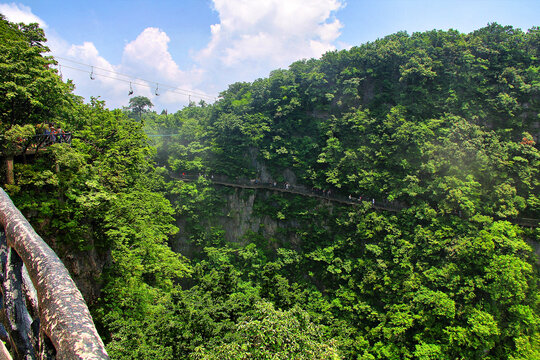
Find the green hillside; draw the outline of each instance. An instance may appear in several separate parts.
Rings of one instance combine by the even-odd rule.
[[[540,229],[532,225],[540,218],[540,116],[540,29],[525,31],[493,24],[466,35],[452,30],[409,34],[399,33],[351,49],[327,53],[322,58],[296,62],[252,83],[232,83],[215,104],[195,103],[174,114],[158,114],[140,97],[127,109],[109,111],[99,99],[87,104],[69,92],[73,84],[62,83],[50,68],[34,64],[53,63],[41,55],[47,49],[21,34],[28,30],[1,20],[0,50],[0,123],[3,156],[15,157],[14,183],[3,186],[33,225],[65,261],[85,295],[112,359],[531,359],[540,357],[539,258]],[[22,156],[14,143],[39,131],[48,122],[74,134],[71,143],[55,143],[33,156]],[[20,57],[21,48],[33,57]],[[40,74],[38,83],[28,73]],[[40,86],[51,91],[33,91]]]

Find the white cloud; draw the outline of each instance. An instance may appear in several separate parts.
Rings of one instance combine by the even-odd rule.
[[[100,96],[101,100],[105,100],[108,106],[112,108],[124,106],[128,104],[128,99],[127,94],[129,90],[129,78],[118,74],[121,68],[112,64],[99,54],[98,50],[92,42],[85,42],[80,45],[72,45],[64,52],[59,52],[55,48],[54,55],[58,56],[59,63],[63,65],[62,70],[65,79],[69,79],[73,80],[76,86],[76,93],[84,96],[88,99],[91,96]],[[134,86],[134,90],[136,90],[139,95],[151,97],[151,92],[149,88],[144,86]],[[92,73],[94,80],[90,79],[90,72]],[[66,59],[73,59],[73,61],[65,60]],[[73,67],[80,70],[72,69]]]
[[[138,78],[153,80],[147,83],[148,87],[135,89],[136,95],[148,96],[157,106],[172,107],[187,103],[188,97],[183,90],[175,90],[167,85],[200,93],[216,93],[225,89],[227,85],[236,81],[251,81],[258,77],[265,76],[273,69],[287,66],[295,60],[305,58],[318,57],[327,51],[335,49],[334,44],[340,35],[342,24],[333,14],[345,5],[342,0],[257,0],[214,0],[214,6],[220,17],[220,22],[210,26],[211,39],[205,48],[197,53],[194,57],[196,64],[189,69],[181,69],[171,55],[169,48],[171,41],[165,31],[155,27],[146,28],[136,38],[125,45],[121,62],[116,65],[111,64],[101,57],[93,44],[89,43],[71,47],[69,54],[86,63],[95,65],[118,73],[136,74]],[[86,84],[102,83],[107,89],[109,106],[126,105],[127,101],[125,94],[128,85],[113,79],[102,79],[98,76],[93,83],[87,78],[80,79]],[[154,91],[159,82],[160,96],[156,98]],[[190,100],[199,101],[194,94]]]
[[[136,96],[145,96],[151,99],[157,108],[178,107],[182,104],[188,104],[189,93],[177,88],[204,94],[202,90],[196,88],[195,85],[205,72],[201,69],[196,67],[186,71],[181,70],[170,54],[168,47],[170,40],[166,33],[156,28],[146,28],[136,38],[125,46],[120,64],[113,65],[100,55],[98,50],[92,42],[85,42],[81,45],[72,45],[64,55],[60,54],[83,64],[93,65],[95,80],[91,80],[88,73],[92,70],[91,66],[77,65],[77,67],[83,70],[82,74],[67,70],[63,70],[76,84],[79,92],[92,95],[91,91],[98,92],[101,97],[106,100],[109,107],[117,107],[126,106],[129,100],[127,96],[130,85],[130,81]],[[198,100],[197,95],[192,95],[192,100]],[[65,63],[69,65],[69,60]]]
[[[263,67],[270,70],[276,67],[283,67],[298,59],[305,58],[318,57],[327,51],[335,49],[334,43],[339,36],[343,24],[332,15],[344,5],[341,0],[260,0],[256,1],[246,0],[214,0],[214,8],[219,13],[220,23],[211,26],[212,39],[206,48],[199,52],[197,59],[204,63],[212,59],[217,59],[224,65],[229,67],[246,66],[246,61],[256,62],[259,68]]]
[[[46,29],[49,36],[48,44],[51,49],[51,54],[58,57],[61,71],[64,79],[72,79],[76,87],[75,93],[84,96],[88,101],[91,95],[106,101],[108,107],[113,108],[125,106],[129,103],[128,92],[130,88],[130,82],[134,92],[134,96],[145,96],[151,99],[157,110],[169,107],[175,110],[188,103],[189,91],[204,95],[206,92],[196,87],[206,72],[201,67],[193,66],[189,69],[181,70],[169,52],[170,38],[165,32],[157,28],[150,27],[143,30],[134,40],[127,43],[124,48],[122,58],[119,64],[113,64],[101,55],[93,42],[87,40],[81,44],[71,44],[67,42],[53,29]],[[31,12],[31,8],[22,4],[12,3],[10,4],[0,4],[0,13],[4,14],[9,21],[29,23],[36,22],[43,28],[47,28],[47,23]],[[159,83],[159,97],[154,94]],[[191,100],[198,101],[197,95],[193,94]],[[94,80],[89,77],[93,70]],[[210,100],[205,96],[206,102]]]
[[[98,50],[92,42],[85,42],[81,45],[72,45],[66,54],[71,57],[76,58],[83,62],[90,64],[103,68],[108,71],[114,71],[113,66],[104,58],[100,56]]]
[[[18,23],[21,22],[26,24],[33,23],[38,23],[43,29],[47,28],[47,24],[40,18],[32,13],[31,8],[27,6],[20,4],[12,3],[7,4],[0,4],[0,13],[4,15],[10,22]]]
[[[47,24],[32,12],[29,7],[19,4],[0,4],[0,11],[12,22],[37,22],[48,31],[50,51],[55,55],[73,60],[79,64],[60,59],[64,79],[72,79],[76,86],[76,93],[83,96],[88,100],[90,96],[100,96],[111,107],[127,106],[129,99],[127,95],[131,81],[135,94],[150,98],[159,112],[162,107],[175,110],[188,103],[188,94],[183,89],[203,94],[214,95],[226,89],[227,85],[237,81],[252,81],[258,77],[267,76],[271,70],[287,66],[298,59],[318,57],[327,51],[335,49],[343,24],[335,17],[337,11],[346,5],[343,0],[213,0],[214,9],[219,15],[219,23],[210,26],[211,39],[201,51],[190,50],[185,52],[192,55],[194,62],[189,68],[180,68],[169,50],[169,46],[175,46],[165,31],[152,26],[141,31],[137,37],[125,45],[120,62],[115,64],[108,61],[90,40],[77,45],[66,42],[56,30],[47,28]],[[89,78],[90,66],[80,64],[94,65],[95,81]],[[154,91],[158,83],[161,95],[156,98]],[[192,95],[191,100],[198,101],[197,95]],[[118,74],[129,74],[130,78]],[[133,80],[134,77],[147,80]],[[75,66],[78,70],[68,68]]]
[[[144,72],[153,72],[161,77],[173,80],[183,79],[185,75],[179,68],[169,52],[168,45],[170,40],[166,33],[156,28],[151,27],[145,29],[135,40],[127,44],[124,49],[122,61],[123,67],[134,67],[136,68],[143,67],[148,70]]]
[[[203,93],[195,88],[204,74],[204,70],[195,66],[187,70],[181,70],[172,57],[169,51],[169,46],[170,38],[165,32],[157,28],[150,27],[141,32],[136,39],[126,45],[123,52],[122,61],[119,67],[119,71],[133,74],[156,81],[155,87],[159,83],[162,90],[159,101],[165,104],[172,104],[180,102],[187,103],[188,98],[184,91],[175,91],[174,88],[178,88]]]

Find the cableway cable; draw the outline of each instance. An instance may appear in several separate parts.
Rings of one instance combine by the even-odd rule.
[[[58,61],[58,66],[62,66],[68,68],[84,72],[90,73],[91,78],[97,76],[118,80],[126,82],[131,82],[136,85],[140,85],[148,87],[152,87],[149,85],[140,83],[140,82],[151,83],[157,83],[156,81],[152,81],[125,74],[77,61],[59,56],[52,55]],[[197,98],[210,100],[213,101],[217,100],[217,97],[190,90],[184,89],[171,85],[160,83],[161,88],[170,89],[169,91],[190,97],[192,95]],[[61,64],[59,60],[66,61],[75,64],[90,68],[90,71],[71,66],[65,64]],[[105,72],[116,75],[116,77],[106,75],[100,72]],[[100,70],[99,74],[95,73],[95,69]],[[119,77],[129,78],[127,80]]]
[[[150,88],[154,87],[150,84],[142,82],[134,81],[106,75],[107,74],[97,73],[94,70],[93,75],[95,78],[96,76],[110,79],[127,83],[131,83],[133,85],[142,86]],[[172,89],[167,91],[188,97],[193,94],[187,90],[182,90],[177,88],[173,88],[167,87],[167,88]],[[90,71],[76,67],[63,64],[57,64],[60,66],[81,72],[90,73]],[[195,97],[203,100],[216,101],[218,98],[207,95],[196,95]],[[145,80],[139,79],[137,79],[143,81]]]
[[[94,76],[98,75],[97,76],[110,79],[119,81],[132,84],[133,85],[148,87],[149,88],[153,88],[153,86],[149,84],[140,82],[132,81],[125,79],[118,78],[99,73],[97,75],[94,71]],[[90,72],[87,70],[63,64],[62,67],[86,73]],[[189,93],[172,90],[168,90],[171,92],[185,96],[189,96]],[[196,97],[209,99],[211,100],[215,100],[215,98],[208,96],[198,96]]]

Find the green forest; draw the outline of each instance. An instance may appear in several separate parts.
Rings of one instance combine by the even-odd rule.
[[[256,81],[232,83],[213,104],[193,102],[175,114],[157,113],[148,98],[132,97],[128,107],[112,110],[97,97],[87,103],[73,93],[76,84],[61,79],[47,48],[45,34],[37,25],[11,24],[2,16],[0,20],[0,137],[2,158],[14,158],[13,182],[9,180],[7,165],[2,161],[2,186],[41,236],[63,260],[85,297],[111,359],[540,359],[539,227],[522,224],[540,219],[540,28],[523,31],[494,23],[465,35],[455,30],[414,33],[399,32],[346,50],[328,52],[319,59],[301,60]],[[32,155],[20,154],[20,143],[42,132],[47,123],[72,134],[71,142],[56,142]],[[218,185],[216,178],[233,183],[262,183],[355,199],[350,204],[289,192]],[[399,212],[376,209],[373,204],[399,204]]]

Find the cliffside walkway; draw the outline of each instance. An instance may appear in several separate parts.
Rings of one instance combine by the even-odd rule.
[[[359,198],[344,196],[338,193],[325,191],[311,190],[303,186],[294,186],[289,184],[267,183],[259,182],[255,180],[243,181],[240,180],[234,181],[224,176],[218,175],[205,176],[205,179],[215,184],[220,185],[237,188],[252,189],[261,189],[279,192],[288,193],[311,197],[348,205],[358,206],[366,203],[370,204],[373,209],[381,211],[399,212],[409,207],[397,202],[383,201],[371,198]],[[539,219],[524,218],[504,219],[499,220],[505,220],[524,227],[537,228],[540,223]],[[183,181],[196,181],[200,175],[179,175],[169,174],[172,178]]]
[[[372,207],[378,210],[382,210],[394,212],[398,212],[406,207],[396,202],[380,201],[370,198],[363,198],[359,199],[355,198],[349,198],[333,192],[309,190],[303,186],[294,186],[289,184],[265,183],[254,181],[240,181],[234,182],[223,176],[207,176],[205,178],[215,184],[231,187],[249,189],[263,189],[278,192],[288,193],[311,197],[349,205],[362,205],[366,202],[370,203]],[[187,181],[196,181],[200,176],[190,175],[173,176],[172,177],[178,180]]]
[[[64,359],[107,360],[108,356],[103,343],[96,330],[88,308],[80,292],[61,261],[55,253],[34,230],[26,219],[14,205],[8,195],[0,187],[0,263],[2,270],[0,274],[1,305],[0,312],[0,359]]]

